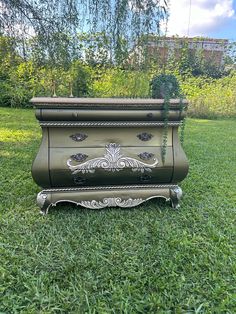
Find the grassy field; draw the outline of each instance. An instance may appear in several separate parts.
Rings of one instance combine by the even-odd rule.
[[[181,210],[175,211],[162,201],[155,200],[133,209],[117,209],[91,210],[61,205],[51,210],[47,216],[41,216],[35,202],[35,198],[39,189],[32,180],[30,171],[31,163],[37,151],[40,141],[40,129],[35,119],[33,110],[11,109],[0,108],[0,286],[0,313],[139,313],[236,313],[236,226],[236,174],[236,120],[219,120],[215,121],[189,119],[186,126],[185,149],[190,162],[190,171],[186,180],[181,184],[184,194]]]

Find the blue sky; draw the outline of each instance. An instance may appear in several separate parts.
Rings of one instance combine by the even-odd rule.
[[[168,25],[168,35],[172,35],[187,36],[191,37],[196,36],[202,36],[216,38],[223,38],[236,41],[236,0],[170,0],[170,15]]]

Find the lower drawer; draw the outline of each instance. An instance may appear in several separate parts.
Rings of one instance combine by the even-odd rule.
[[[52,186],[64,187],[69,186],[83,186],[116,184],[170,183],[173,173],[173,156],[172,147],[167,147],[165,162],[164,165],[161,158],[161,147],[121,147],[115,144],[110,144],[103,148],[51,148],[49,156],[50,174]]]

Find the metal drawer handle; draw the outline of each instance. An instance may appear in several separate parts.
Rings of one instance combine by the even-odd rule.
[[[86,180],[85,178],[79,177],[74,177],[74,183],[78,185],[82,185],[85,184]]]
[[[81,162],[87,159],[88,155],[80,153],[77,154],[69,156],[74,160],[78,162]]]
[[[138,156],[140,159],[145,160],[149,160],[154,157],[154,154],[152,153],[146,152],[142,152],[144,153],[140,153]]]
[[[140,177],[141,182],[146,182],[150,181],[152,177],[150,175],[144,174]]]
[[[149,133],[144,132],[137,135],[137,137],[142,141],[149,141],[153,136],[153,135]]]
[[[77,134],[73,134],[69,136],[72,140],[79,142],[83,141],[89,136],[83,133],[75,133]]]

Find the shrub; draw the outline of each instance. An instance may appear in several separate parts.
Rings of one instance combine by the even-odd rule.
[[[70,95],[70,82],[73,82],[73,95],[80,97],[126,97],[130,98],[135,97],[145,98],[151,96],[149,83],[155,72],[155,75],[161,74],[156,68],[150,71],[126,70],[114,67],[112,68],[92,67],[87,65],[80,61],[74,61],[68,70],[59,67],[52,69],[44,67],[38,67],[31,61],[24,61],[18,58],[12,60],[7,54],[0,65],[0,106],[15,107],[28,107],[30,98],[34,96],[51,96],[54,79],[56,83],[56,92],[58,96],[66,96]],[[231,74],[221,78],[215,79],[204,76],[195,77],[191,75],[182,76],[176,71],[172,72],[169,70],[166,75],[176,76],[182,92],[190,102],[189,110],[188,111],[190,116],[205,118],[236,117],[236,72],[231,72]]]
[[[204,77],[188,77],[187,79],[180,81],[181,88],[182,88],[184,93],[190,102],[189,110],[188,111],[190,116],[197,117],[205,118],[236,117],[236,73],[233,73],[229,76],[218,79],[212,79]]]
[[[164,98],[167,96],[170,98],[176,98],[180,96],[180,87],[177,78],[172,74],[163,74],[155,76],[154,76],[150,84],[151,90],[151,94],[152,98],[161,99],[159,98]]]
[[[62,68],[56,68],[52,69],[44,67],[36,67],[31,60],[12,66],[2,76],[0,70],[0,106],[9,107],[17,107],[22,108],[30,106],[29,100],[34,96],[51,96],[53,92],[53,83],[55,80],[56,92],[57,96],[65,96],[70,94],[70,82],[73,82],[73,92],[74,96],[82,97],[92,95],[91,85],[92,87],[92,69],[80,62],[76,62],[72,64],[70,69],[66,70]]]
[[[93,92],[95,97],[125,97],[132,98],[138,97],[142,98],[149,97],[149,82],[151,77],[151,73],[146,72],[138,71],[123,70],[118,68],[114,68],[112,69],[108,69],[102,73],[98,79],[94,81],[93,86]]]

